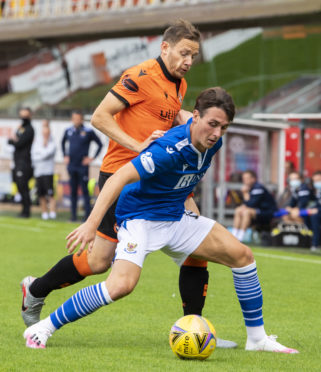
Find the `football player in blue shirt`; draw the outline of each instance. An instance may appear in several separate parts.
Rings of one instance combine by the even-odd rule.
[[[106,211],[120,194],[116,210],[116,215],[120,226],[115,261],[111,272],[106,281],[82,289],[69,299],[48,317],[26,329],[24,335],[27,347],[36,348],[45,348],[48,338],[65,324],[79,319],[127,295],[133,291],[139,279],[145,257],[150,253],[159,250],[170,256],[180,266],[189,255],[231,267],[236,290],[244,317],[247,333],[246,349],[290,353],[297,353],[297,350],[288,348],[277,342],[273,336],[267,336],[264,329],[262,310],[262,293],[256,270],[256,265],[251,249],[242,244],[219,223],[209,219],[184,210],[184,203],[193,188],[200,180],[210,165],[213,157],[222,145],[222,138],[234,116],[235,108],[231,96],[220,87],[204,90],[197,99],[192,118],[188,123],[170,130],[162,137],[154,141],[137,157],[125,165],[107,180],[87,221],[68,235],[68,248],[71,253],[79,243],[81,252],[88,243],[88,249],[92,248],[97,228]]]

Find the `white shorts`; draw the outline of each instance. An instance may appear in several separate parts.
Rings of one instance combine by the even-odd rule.
[[[168,255],[180,266],[190,254],[192,254],[209,233],[215,223],[215,221],[202,216],[197,216],[191,212],[187,211],[180,221],[152,221],[141,219],[136,219],[123,222],[118,232],[118,241],[115,259],[120,259],[132,262],[142,267],[146,256],[150,253],[159,250],[161,250]]]

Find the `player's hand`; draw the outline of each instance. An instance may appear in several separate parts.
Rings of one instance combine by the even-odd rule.
[[[80,243],[80,246],[77,253],[78,256],[83,252],[86,247],[87,243],[88,245],[88,250],[91,251],[95,239],[96,233],[96,228],[91,225],[87,220],[86,222],[74,230],[66,237],[68,253],[72,253]]]
[[[68,156],[64,156],[64,161],[65,165],[68,165],[70,161],[70,157]]]
[[[167,131],[159,130],[155,130],[146,140],[139,145],[138,151],[139,153],[145,149],[148,145],[156,139],[162,137],[166,132]]]
[[[82,161],[82,165],[85,166],[89,165],[93,160],[93,158],[88,157],[84,157]]]

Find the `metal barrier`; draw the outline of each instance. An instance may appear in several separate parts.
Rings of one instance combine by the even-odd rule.
[[[8,0],[1,3],[0,16],[1,20],[12,19],[10,20],[25,18],[44,18],[67,17],[87,13],[92,13],[104,11],[122,11],[137,8],[166,7],[173,5],[180,5],[185,6],[190,4],[207,3],[220,0]],[[226,2],[230,0],[222,0]]]

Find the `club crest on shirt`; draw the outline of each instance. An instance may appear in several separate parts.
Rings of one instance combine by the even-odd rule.
[[[147,172],[151,174],[154,173],[155,169],[155,165],[152,158],[152,153],[150,152],[146,152],[140,156],[141,163],[143,167]]]
[[[124,251],[130,254],[133,254],[137,252],[137,250],[135,248],[137,247],[137,243],[129,243],[131,242],[127,243],[127,247],[124,248]]]

